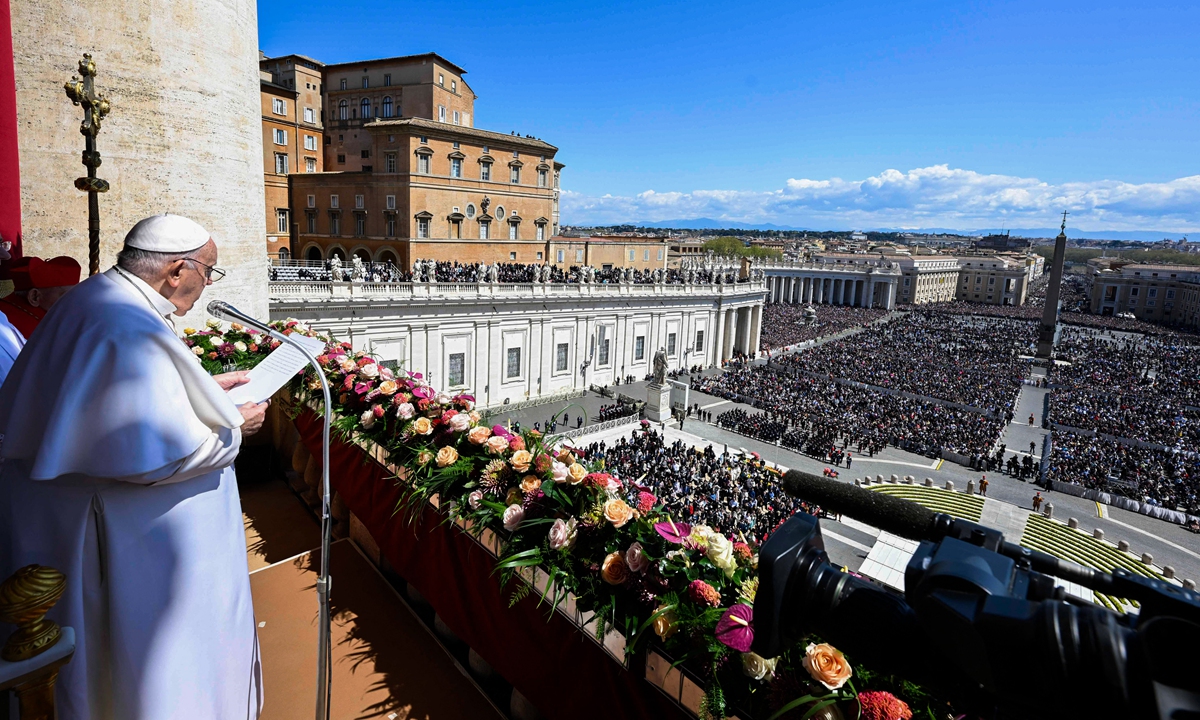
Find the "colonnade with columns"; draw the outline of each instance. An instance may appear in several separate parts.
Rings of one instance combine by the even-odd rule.
[[[714,352],[713,361],[716,366],[740,353],[747,355],[757,352],[760,345],[763,303],[759,302],[751,305],[724,305],[716,311],[716,340],[713,344]]]
[[[894,308],[900,276],[899,272],[880,272],[878,268],[870,271],[835,271],[831,270],[810,272],[765,268],[769,302],[792,304],[823,304],[870,308],[875,307],[890,310]]]

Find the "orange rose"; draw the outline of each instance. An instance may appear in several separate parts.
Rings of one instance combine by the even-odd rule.
[[[832,646],[826,643],[815,645],[810,643],[806,649],[806,654],[803,660],[804,667],[814,679],[830,690],[837,690],[852,676],[852,669],[842,653]]]
[[[431,433],[433,429],[431,421],[425,417],[419,417],[414,421],[412,426],[414,431],[415,432],[422,435],[427,435]]]
[[[448,446],[440,448],[436,456],[436,460],[439,467],[445,467],[454,464],[458,459],[458,454],[455,448]]]
[[[589,472],[580,463],[572,463],[568,469],[568,473],[571,479],[569,484],[578,485]]]
[[[382,394],[390,396],[395,394],[398,390],[398,386],[396,382],[392,380],[386,380],[379,385],[378,389]]]
[[[423,451],[418,454],[417,459],[418,463],[423,466],[434,460],[435,457],[434,454],[428,451]]]
[[[521,482],[521,490],[526,493],[531,493],[537,490],[541,487],[541,481],[536,477],[532,475],[526,475]]]
[[[499,455],[508,449],[508,442],[503,436],[493,435],[486,440],[485,445],[492,454]]]
[[[661,639],[665,640],[674,634],[678,630],[677,623],[677,618],[673,610],[665,610],[666,606],[660,606],[655,612],[662,612],[655,618],[653,626],[654,631]]]
[[[532,454],[526,450],[517,450],[510,459],[510,463],[517,472],[523,473],[528,471],[533,459]]]
[[[470,429],[468,433],[468,438],[471,443],[478,445],[483,445],[488,439],[491,433],[489,428],[481,426],[477,426]]]
[[[613,499],[607,501],[604,505],[604,517],[617,528],[623,527],[629,520],[633,518],[634,512],[632,508],[621,499]]]
[[[625,562],[623,553],[618,551],[611,553],[604,559],[601,571],[602,579],[606,582],[612,585],[619,585],[623,584],[627,581],[629,574],[629,569]]]
[[[558,453],[558,457],[559,461],[567,465],[575,464],[575,457],[569,450],[563,449]]]

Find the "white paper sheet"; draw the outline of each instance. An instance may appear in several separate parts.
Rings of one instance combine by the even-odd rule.
[[[274,350],[258,365],[249,371],[248,382],[229,391],[227,396],[239,407],[247,402],[256,403],[264,402],[294,377],[309,362],[302,352],[289,344],[284,343]],[[323,351],[325,344],[321,339],[302,336],[291,336],[315,355]]]

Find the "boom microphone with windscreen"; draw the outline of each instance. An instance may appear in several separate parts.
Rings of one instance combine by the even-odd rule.
[[[797,470],[790,470],[782,476],[781,485],[789,495],[820,505],[822,509],[851,517],[890,533],[914,540],[928,539],[934,528],[936,513],[916,503],[883,493],[866,490],[856,486]]]

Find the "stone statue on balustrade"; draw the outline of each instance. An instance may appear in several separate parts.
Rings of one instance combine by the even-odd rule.
[[[488,267],[488,279],[489,283],[499,283],[499,267],[498,263],[494,263]]]
[[[623,272],[625,282],[632,283],[634,282],[634,271],[632,267],[624,267]]]
[[[365,278],[365,268],[362,259],[357,255],[352,258],[351,269],[351,280],[355,282],[363,282]]]
[[[541,269],[541,274],[542,282],[549,284],[552,280],[552,267],[548,264],[544,264]]]
[[[332,281],[337,282],[343,282],[343,272],[340,258],[336,255],[330,259],[330,273]]]
[[[662,385],[665,383],[668,362],[665,348],[660,348],[653,357],[653,384]]]

